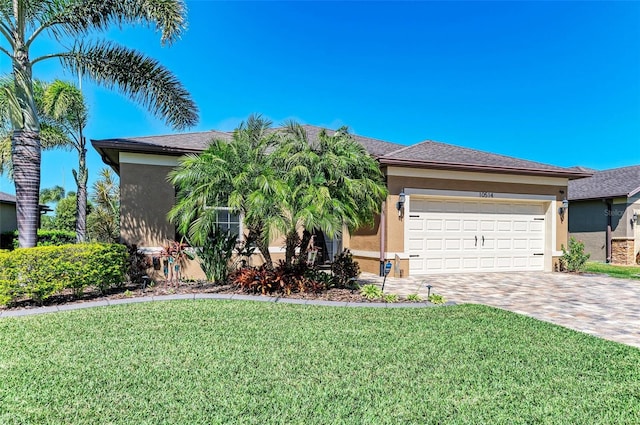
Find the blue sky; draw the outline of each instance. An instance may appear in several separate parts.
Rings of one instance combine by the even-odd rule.
[[[251,113],[262,113],[277,124],[289,118],[305,123],[333,127],[348,125],[356,134],[404,144],[428,139],[563,166],[579,165],[601,169],[640,164],[640,2],[337,2],[248,2],[188,1],[189,28],[180,41],[169,47],[161,47],[158,34],[147,28],[113,29],[107,37],[147,53],[172,70],[191,93],[200,110],[200,123],[189,131],[214,129],[231,130]],[[85,134],[92,139],[165,134],[174,130],[120,94],[99,88],[86,81],[82,85],[92,114]],[[78,165],[74,153],[46,152],[43,156],[42,188],[61,185],[75,191],[71,170]],[[70,78],[54,62],[36,65],[35,75],[41,79]],[[89,151],[90,184],[104,165],[92,147]],[[1,178],[0,191],[14,193],[13,183]],[[10,72],[10,63],[2,56],[0,66],[2,73]],[[48,52],[52,46],[45,42],[35,47]]]

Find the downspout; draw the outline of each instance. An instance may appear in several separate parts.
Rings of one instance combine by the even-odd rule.
[[[386,251],[385,243],[386,239],[386,201],[383,201],[381,210],[380,219],[380,254],[379,258],[380,262],[379,276],[384,276],[385,251]]]
[[[612,200],[606,200],[607,210],[607,218],[606,241],[606,262],[611,264],[612,256]]]

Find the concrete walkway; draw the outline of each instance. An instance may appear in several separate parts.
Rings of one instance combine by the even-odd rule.
[[[582,275],[558,273],[523,272],[525,273],[503,273],[435,275],[402,279],[386,279],[385,292],[401,295],[417,293],[426,298],[427,292],[426,285],[432,285],[431,292],[443,295],[447,300],[457,303],[471,303],[487,305],[526,315],[586,333],[633,346],[640,347],[640,280],[617,279],[602,275]],[[373,283],[380,283],[382,279],[373,275],[366,275],[361,278]]]

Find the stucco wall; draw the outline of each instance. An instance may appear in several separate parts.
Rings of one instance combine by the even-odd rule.
[[[581,241],[585,244],[585,252],[590,254],[590,261],[606,261],[606,235],[608,212],[606,203],[601,200],[592,200],[590,201],[572,201],[569,206],[568,217],[570,235]],[[619,217],[612,216],[612,226],[618,223]]]
[[[15,231],[17,229],[16,206],[13,204],[0,203],[0,233]]]
[[[121,219],[121,238],[124,243],[150,247],[158,247],[164,245],[167,239],[175,239],[175,226],[169,223],[166,216],[174,204],[175,192],[173,186],[166,181],[167,174],[173,168],[165,166],[121,163],[120,169]]]

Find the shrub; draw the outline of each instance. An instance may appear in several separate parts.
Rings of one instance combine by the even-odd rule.
[[[383,297],[384,301],[388,303],[393,303],[398,302],[399,298],[398,295],[394,294],[385,294]]]
[[[586,261],[590,258],[590,254],[585,254],[584,249],[584,244],[582,241],[578,241],[573,237],[571,237],[568,246],[568,251],[562,244],[561,248],[563,253],[561,260],[562,264],[567,271],[574,272],[580,271],[584,269]]]
[[[151,262],[148,256],[138,250],[137,245],[127,246],[128,255],[126,276],[131,283],[141,283],[143,276],[147,275],[147,269],[152,266]]]
[[[418,294],[410,294],[405,298],[409,301],[415,302],[419,302],[423,300],[422,299],[420,295]]]
[[[429,302],[433,303],[434,304],[444,304],[446,301],[445,297],[441,295],[437,294],[430,294],[428,298]]]
[[[209,281],[220,283],[226,281],[228,274],[228,268],[237,240],[237,235],[226,232],[217,227],[208,235],[201,247],[195,249],[197,255],[199,259],[200,266]]]
[[[351,253],[347,248],[343,252],[336,256],[331,266],[336,285],[339,287],[345,287],[352,284],[353,280],[359,276],[360,272],[360,268],[358,263],[354,261]]]
[[[125,246],[117,244],[72,244],[74,245],[50,246],[21,249],[0,253],[0,303],[7,304],[22,298],[29,298],[40,304],[52,295],[64,289],[71,289],[76,296],[81,295],[85,287],[92,285],[102,292],[114,285],[120,285],[123,281],[127,257],[127,250]]]
[[[373,300],[381,298],[383,295],[382,289],[379,287],[373,284],[368,284],[363,286],[360,290],[360,294],[364,297],[369,300]]]
[[[38,229],[37,234],[37,246],[44,246],[72,244],[76,243],[76,233],[71,231],[63,230],[52,230]],[[18,235],[18,231],[6,232],[0,235],[0,248],[15,249],[19,247]]]
[[[244,267],[234,272],[229,275],[229,281],[238,286],[244,291],[252,293],[260,293],[264,295],[276,293],[289,294],[296,292],[321,292],[327,289],[327,280],[331,281],[331,277],[325,273],[321,274],[329,277],[320,277],[321,272],[311,269],[303,262],[298,262],[288,266],[282,259],[276,268],[270,269],[265,265],[256,268],[250,267]]]

